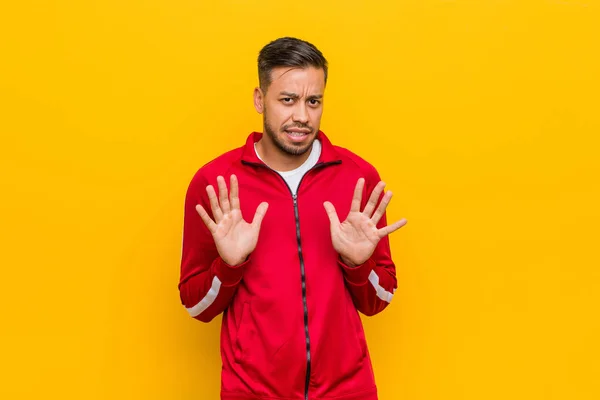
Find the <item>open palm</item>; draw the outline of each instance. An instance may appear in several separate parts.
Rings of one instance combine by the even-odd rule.
[[[340,223],[337,213],[332,203],[325,201],[324,206],[329,217],[332,241],[334,248],[340,255],[343,261],[350,266],[361,265],[371,257],[380,239],[404,226],[408,222],[404,218],[390,225],[379,229],[377,225],[384,213],[392,197],[392,191],[386,192],[378,207],[376,208],[378,200],[385,186],[385,182],[379,182],[373,191],[363,211],[359,211],[365,180],[360,177],[356,185],[350,211],[346,219]]]
[[[268,207],[266,202],[261,203],[258,207],[251,223],[246,222],[241,214],[238,184],[236,175],[230,175],[230,195],[228,196],[224,178],[220,175],[217,179],[219,194],[218,199],[212,184],[206,187],[214,219],[213,221],[202,206],[198,204],[196,209],[205,224],[212,234],[218,253],[225,262],[230,265],[237,265],[243,262],[255,248],[257,243],[261,224]]]

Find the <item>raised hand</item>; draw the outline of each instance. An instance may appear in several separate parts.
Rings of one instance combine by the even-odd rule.
[[[385,186],[385,182],[379,182],[373,191],[363,211],[359,211],[365,181],[361,177],[356,185],[350,211],[345,221],[340,223],[337,213],[332,203],[328,202],[323,203],[330,220],[331,235],[334,248],[340,255],[343,262],[349,266],[361,265],[369,259],[374,251],[380,239],[404,226],[407,222],[405,218],[378,230],[377,225],[384,213],[392,197],[392,191],[387,191],[377,209],[375,210],[378,200]]]
[[[234,266],[242,263],[255,248],[257,243],[261,224],[269,204],[263,201],[257,208],[252,223],[247,223],[241,214],[237,177],[231,174],[230,181],[230,193],[228,198],[226,183],[222,176],[218,176],[217,181],[219,192],[219,199],[212,185],[207,186],[206,190],[209,198],[214,220],[212,220],[206,211],[199,203],[196,207],[197,211],[213,237],[219,254],[225,263]]]

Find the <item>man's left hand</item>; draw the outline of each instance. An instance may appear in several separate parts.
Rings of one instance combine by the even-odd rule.
[[[379,182],[372,192],[364,210],[360,211],[361,200],[365,182],[364,178],[360,178],[356,185],[350,211],[345,221],[341,224],[333,204],[327,201],[324,206],[330,220],[331,235],[334,248],[340,255],[343,262],[350,267],[361,265],[369,259],[374,251],[380,239],[404,226],[408,222],[405,218],[385,227],[378,229],[377,225],[384,213],[392,197],[392,191],[386,192],[379,206],[375,209],[379,198],[385,187],[385,182]]]

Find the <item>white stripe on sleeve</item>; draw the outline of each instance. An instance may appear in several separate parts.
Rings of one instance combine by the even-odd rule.
[[[391,302],[393,297],[393,293],[386,291],[379,283],[379,277],[374,270],[372,270],[369,275],[368,280],[369,280],[376,291],[377,296],[382,300],[387,302],[387,304]],[[395,293],[395,288],[394,291]]]
[[[211,305],[212,305],[218,295],[221,286],[221,282],[215,274],[213,279],[211,287],[207,293],[201,301],[194,306],[186,309],[193,318],[199,315],[204,311]]]

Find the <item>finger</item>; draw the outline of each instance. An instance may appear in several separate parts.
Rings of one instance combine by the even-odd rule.
[[[340,222],[337,213],[333,204],[327,201],[323,204],[329,218],[331,226],[336,226],[340,224]]]
[[[218,186],[219,192],[219,198],[221,209],[224,215],[230,212],[230,204],[227,191],[227,187],[224,179],[222,176],[218,176],[217,179]]]
[[[392,191],[387,191],[389,192],[386,192],[381,202],[377,208],[371,219],[376,226],[379,222],[381,218],[390,202],[393,195]]]
[[[223,214],[219,206],[217,198],[216,193],[213,186],[209,185],[206,189],[209,199],[213,215],[214,218],[216,223],[220,222],[223,216]]]
[[[268,208],[268,203],[264,202],[262,202],[257,208],[252,222],[252,226],[256,228],[260,229],[263,220],[265,215]]]
[[[378,230],[379,237],[382,238],[385,236],[390,234],[397,230],[403,226],[407,224],[407,220],[403,218],[403,219],[385,227]]]
[[[363,190],[364,186],[364,178],[359,178],[356,185],[351,206],[351,212],[356,211],[356,212],[360,212],[360,208],[362,197]]]
[[[234,209],[240,209],[239,194],[239,190],[238,183],[236,175],[232,174],[230,178],[230,196],[231,208]]]
[[[371,217],[371,215],[377,204],[380,198],[382,192],[385,187],[385,182],[380,181],[376,186],[372,192],[363,212],[367,217]]]
[[[217,226],[210,217],[206,211],[202,206],[198,204],[196,207],[196,209],[201,218],[211,233],[215,233]]]

